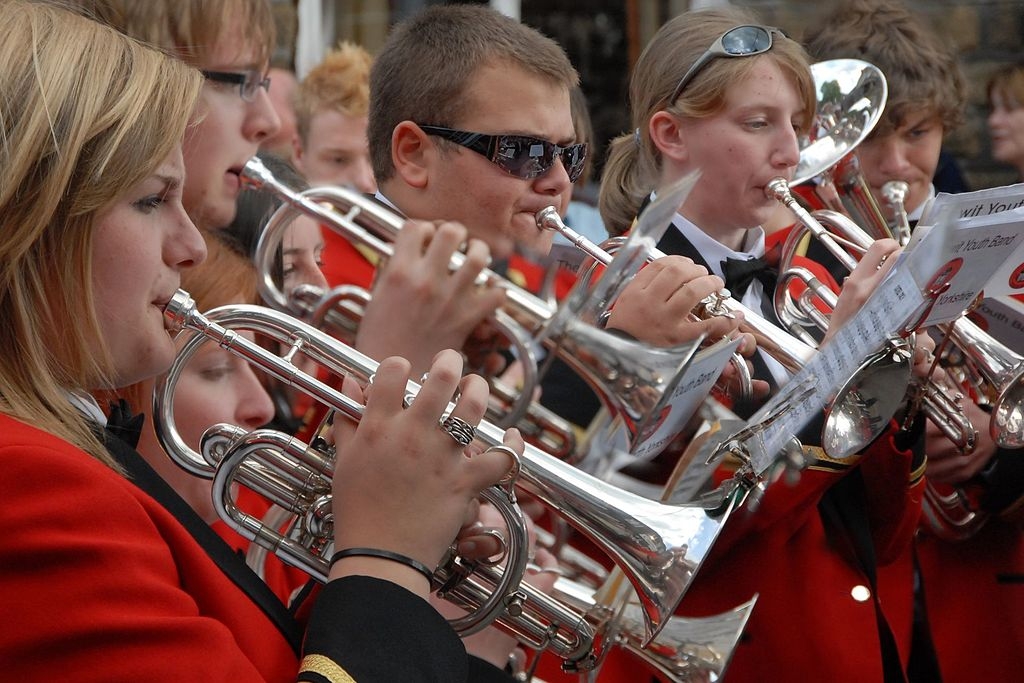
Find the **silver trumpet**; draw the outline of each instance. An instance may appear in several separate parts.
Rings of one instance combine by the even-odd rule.
[[[643,644],[654,638],[678,605],[736,502],[725,496],[712,509],[694,505],[667,505],[633,495],[584,473],[537,448],[526,445],[517,483],[595,543],[622,571],[637,594],[644,621]],[[294,511],[302,542],[293,541],[254,519],[227,519],[239,532],[280,555],[284,561],[322,576],[326,574],[325,554],[329,549],[329,496],[333,457],[283,435],[273,437],[263,432],[242,438],[241,430],[222,428],[204,436],[203,454],[192,451],[176,433],[162,437],[172,458],[190,472],[209,477],[211,472],[226,497],[235,478],[226,473],[225,462],[237,467],[239,483],[248,483],[278,506]],[[184,344],[168,374],[160,381],[154,396],[157,432],[175,432],[173,417],[173,390],[182,369],[201,344],[211,340],[279,380],[302,391],[352,420],[360,418],[361,406],[312,375],[302,371],[292,362],[299,353],[338,377],[350,374],[365,381],[376,371],[377,363],[314,327],[269,308],[245,305],[225,306],[204,315],[195,310],[195,305],[186,292],[178,291],[164,311],[174,327],[198,333]],[[523,585],[501,598],[505,608],[498,625],[514,624],[518,614],[542,602]],[[486,421],[477,428],[476,440],[488,447],[501,445],[504,430]],[[261,335],[285,349],[281,356],[247,339],[242,330]],[[517,585],[521,574],[510,579],[480,578],[485,582]],[[471,582],[463,581],[448,593],[464,590],[472,600]],[[225,514],[232,514],[233,503],[221,497]],[[231,456],[242,448],[255,457]],[[419,386],[410,381],[408,391],[413,397]],[[510,572],[518,571],[509,559]]]
[[[632,443],[640,441],[642,428],[670,397],[670,392],[685,369],[692,347],[655,348],[643,343],[624,339],[569,316],[557,316],[550,303],[517,286],[490,270],[484,270],[478,278],[478,284],[504,288],[507,294],[506,305],[498,313],[500,327],[513,332],[510,336],[520,353],[526,375],[519,400],[510,409],[507,424],[519,423],[531,401],[537,373],[536,363],[528,362],[532,356],[531,341],[538,338],[585,379],[613,415],[622,417]],[[361,245],[386,258],[392,254],[392,244],[405,221],[402,217],[352,191],[340,187],[318,188],[297,192],[276,178],[255,156],[247,162],[241,177],[247,185],[270,189],[286,201],[280,212],[303,213],[328,226],[356,245]],[[454,253],[451,262],[453,270],[464,263],[464,254]],[[269,273],[270,269],[261,264],[260,272]]]
[[[889,377],[887,369],[869,359],[831,402],[822,435],[822,446],[832,458],[845,458],[859,451],[884,430],[887,421],[897,409],[899,404],[885,399],[886,394],[891,392],[891,386],[886,388],[881,376]],[[754,336],[759,347],[793,373],[802,368],[816,352],[815,348],[786,333],[730,296],[727,290],[707,297],[697,308],[699,317],[719,316],[734,317],[742,313],[743,319],[739,329]],[[537,214],[538,225],[545,229],[558,231],[597,262],[605,265],[611,262],[612,254],[566,226],[554,207],[548,207]],[[662,258],[665,254],[655,249],[648,255],[651,260]],[[605,243],[614,242],[618,237]]]
[[[371,299],[370,291],[353,285],[341,285],[324,292],[321,288],[307,284],[299,285],[288,297],[274,284],[272,278],[262,277],[261,293],[266,301],[278,310],[292,315],[329,333],[349,345],[354,345],[356,333],[364,311]],[[515,425],[526,440],[563,459],[571,461],[578,457],[576,432],[572,424],[537,402],[532,400],[525,404],[523,417]],[[491,376],[487,419],[500,427],[512,426],[512,420],[521,411],[516,407],[529,395],[525,392],[518,392],[496,378]],[[265,258],[261,252],[276,248],[280,241],[267,238],[267,232],[275,225],[272,218],[257,248],[257,263],[262,263]],[[495,324],[511,337],[517,329],[504,326],[499,319]],[[526,372],[534,371],[536,365],[528,362],[523,365]],[[536,378],[531,374],[525,383],[536,385]]]

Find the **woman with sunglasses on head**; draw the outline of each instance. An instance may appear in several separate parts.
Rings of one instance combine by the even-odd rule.
[[[759,599],[727,673],[729,681],[782,680],[903,680],[911,599],[910,582],[880,602],[873,574],[876,563],[906,560],[920,504],[918,480],[921,461],[909,448],[921,431],[897,435],[893,426],[863,452],[841,463],[829,458],[815,445],[816,430],[808,428],[801,435],[809,465],[794,484],[789,477],[769,485],[758,505],[739,510],[730,521],[680,607],[680,614],[695,616],[723,612],[759,593]],[[701,178],[678,212],[659,246],[668,253],[683,253],[723,277],[729,290],[749,308],[773,320],[769,304],[777,275],[763,266],[738,284],[731,276],[737,262],[765,259],[763,223],[777,210],[777,203],[766,196],[765,187],[774,177],[790,178],[799,158],[798,135],[809,128],[815,110],[814,89],[805,52],[778,29],[761,26],[744,10],[693,11],[673,18],[658,31],[634,67],[630,91],[635,131],[614,141],[602,181],[601,210],[611,230],[625,231],[652,190],[700,168]],[[879,266],[897,247],[892,241],[874,245],[845,283],[833,322],[832,332],[857,309],[888,270]],[[789,375],[769,358],[755,358],[755,375],[777,386],[787,381]],[[923,371],[924,351],[916,370]],[[807,642],[824,635],[825,642]]]
[[[0,639],[5,678],[34,681],[57,674],[62,680],[232,681],[299,680],[466,680],[468,671],[500,672],[470,663],[456,635],[425,599],[429,584],[421,569],[436,564],[460,528],[479,490],[501,478],[510,464],[502,453],[478,453],[470,459],[437,421],[456,389],[462,390],[453,414],[473,425],[481,416],[487,391],[478,377],[460,380],[461,363],[454,351],[440,354],[412,408],[402,407],[409,366],[399,358],[384,361],[367,399],[363,422],[334,426],[339,448],[334,501],[336,549],[372,549],[374,553],[351,553],[334,564],[304,633],[272,595],[259,594],[237,556],[210,538],[209,529],[127,443],[103,433],[104,416],[89,393],[139,382],[167,369],[176,350],[162,311],[186,269],[204,260],[206,247],[182,205],[183,162],[180,144],[199,94],[201,76],[188,67],[81,16],[42,2],[4,0],[0,7],[0,116],[5,125],[0,154],[0,335],[6,353],[0,356],[0,524],[0,611],[9,622]],[[345,391],[362,402],[361,388],[347,380]]]

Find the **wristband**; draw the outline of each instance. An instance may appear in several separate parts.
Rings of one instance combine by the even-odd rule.
[[[423,563],[410,557],[390,551],[379,549],[360,547],[356,547],[337,551],[331,556],[330,563],[332,567],[338,561],[347,557],[357,557],[361,556],[385,559],[405,565],[413,569],[425,577],[429,583],[433,583],[433,571]]]

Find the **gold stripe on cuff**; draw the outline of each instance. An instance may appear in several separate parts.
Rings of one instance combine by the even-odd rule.
[[[300,673],[309,672],[318,674],[324,677],[333,683],[356,683],[355,679],[350,675],[340,666],[329,658],[322,655],[311,654],[305,656],[301,663]]]

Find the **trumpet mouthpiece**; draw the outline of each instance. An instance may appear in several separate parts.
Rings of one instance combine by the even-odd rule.
[[[549,206],[537,212],[535,218],[536,224],[541,231],[545,230],[558,231],[559,225],[562,221],[555,207]]]
[[[784,201],[790,196],[789,184],[787,180],[781,177],[777,177],[768,182],[765,187],[765,193],[769,198]]]
[[[196,305],[194,300],[186,290],[179,289],[171,298],[164,308],[164,315],[167,327],[173,331],[179,331],[184,325],[186,320],[196,309]]]

